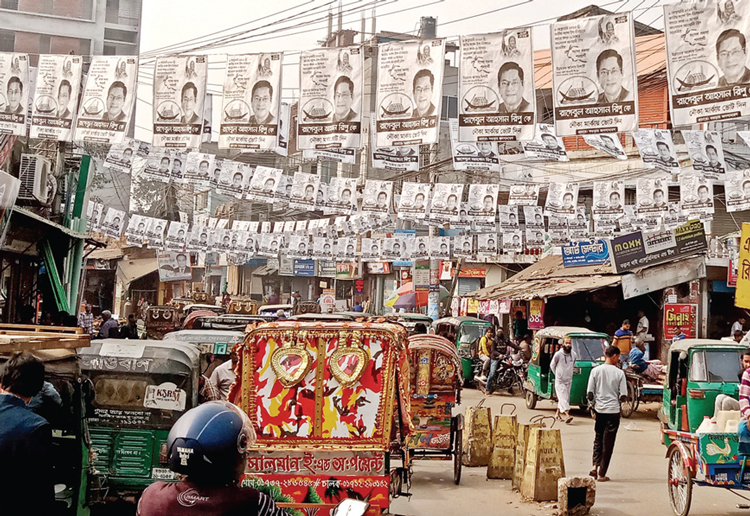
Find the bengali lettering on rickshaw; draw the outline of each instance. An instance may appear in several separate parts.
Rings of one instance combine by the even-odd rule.
[[[326,473],[379,475],[384,474],[385,466],[385,458],[383,452],[354,452],[344,453],[336,452],[315,454],[307,452],[253,452],[249,453],[246,472],[259,473],[283,473],[322,474]]]
[[[119,358],[113,357],[87,356],[81,356],[82,368],[89,369],[107,371],[145,372],[149,371],[152,359]]]

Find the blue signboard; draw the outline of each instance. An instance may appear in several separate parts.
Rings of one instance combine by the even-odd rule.
[[[298,276],[311,277],[315,276],[315,261],[313,260],[295,259],[293,265],[293,272],[294,276]]]
[[[595,240],[571,243],[562,246],[562,251],[563,265],[566,267],[572,267],[604,264],[609,261],[609,246],[606,240]]]

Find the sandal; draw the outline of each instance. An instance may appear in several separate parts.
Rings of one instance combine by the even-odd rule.
[[[599,469],[596,467],[589,472],[589,476],[593,477],[596,479],[598,477],[598,473],[597,469]]]
[[[599,482],[606,482],[610,481],[610,478],[606,476],[604,476],[597,478],[598,483]]]
[[[569,416],[565,421],[566,424],[571,424],[573,420],[573,417],[571,416]]]

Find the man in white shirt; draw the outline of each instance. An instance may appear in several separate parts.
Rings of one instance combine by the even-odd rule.
[[[734,336],[736,331],[740,331],[744,333],[744,326],[746,322],[746,320],[744,316],[740,316],[732,325],[730,332],[730,336]]]
[[[229,360],[216,367],[211,375],[210,380],[219,390],[225,401],[228,397],[230,389],[236,378],[234,368],[238,362],[238,357],[236,352],[232,351]]]
[[[572,339],[567,335],[563,340],[561,349],[556,352],[553,357],[550,364],[550,371],[554,374],[555,380],[555,389],[558,401],[558,406],[556,414],[557,418],[564,420],[567,424],[571,423],[573,418],[569,415],[570,405],[570,392],[572,384],[575,363],[577,359],[577,355],[572,349]]]
[[[594,404],[594,411],[596,416],[595,429],[595,436],[593,448],[593,468],[589,473],[602,483],[611,480],[606,475],[610,462],[620,421],[620,403],[627,398],[627,390],[625,374],[617,365],[620,358],[620,350],[615,346],[609,346],[605,352],[605,363],[593,369],[589,378],[587,389],[587,399]]]
[[[644,360],[649,360],[649,346],[645,339],[646,335],[649,331],[649,321],[645,314],[644,310],[639,310],[638,313],[639,319],[635,335],[635,343],[643,343],[645,347]]]

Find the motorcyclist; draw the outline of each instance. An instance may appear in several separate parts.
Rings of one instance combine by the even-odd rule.
[[[170,431],[167,444],[169,467],[176,473],[185,477],[179,482],[156,482],[145,490],[138,503],[137,516],[180,516],[184,515],[219,516],[239,515],[256,516],[287,516],[286,512],[277,506],[271,498],[253,488],[239,487],[238,481],[244,469],[246,452],[255,439],[255,434],[249,419],[239,408],[225,401],[210,401],[190,410],[183,414]]]
[[[491,393],[491,386],[492,380],[498,369],[500,364],[500,360],[506,351],[508,346],[517,347],[506,338],[502,328],[498,328],[493,344],[492,348],[490,351],[490,365],[484,389],[486,393]]]

